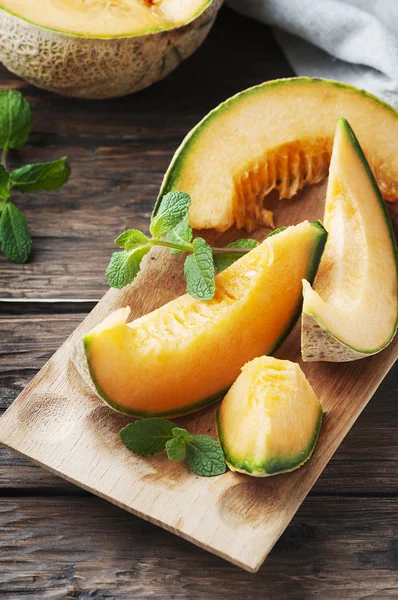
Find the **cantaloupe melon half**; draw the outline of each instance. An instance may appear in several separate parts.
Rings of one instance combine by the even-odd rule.
[[[397,251],[391,224],[379,190],[364,156],[352,130],[345,119],[340,119],[337,126],[328,184],[324,222],[329,234],[328,241],[313,290],[308,282],[304,282],[304,298],[302,328],[302,354],[304,360],[350,361],[376,353],[390,343],[396,331],[398,316],[398,270]]]
[[[112,314],[84,337],[85,352],[92,381],[98,395],[116,410],[136,416],[170,416],[192,412],[219,398],[233,382],[246,362],[259,355],[273,352],[289,332],[296,321],[302,305],[301,282],[302,277],[314,279],[327,235],[321,224],[304,222],[270,237],[217,276],[215,297],[209,301],[197,300],[187,294],[128,324],[129,307]]]
[[[164,194],[177,189],[191,194],[190,224],[196,229],[213,228],[222,232],[234,224],[249,231],[260,225],[270,225],[272,214],[262,206],[264,198],[272,189],[278,190],[280,198],[292,198],[304,185],[318,182],[327,175],[337,118],[344,116],[351,122],[372,168],[385,199],[393,201],[398,199],[398,112],[368,93],[337,82],[304,78],[294,78],[271,81],[246,90],[227,100],[208,114],[186,137],[177,151],[164,178],[157,207]]]
[[[263,477],[293,470],[299,467],[310,458],[317,440],[322,420],[322,408],[320,403],[299,365],[289,361],[264,356],[255,359],[244,366],[240,375],[223,400],[217,414],[217,431],[226,461],[230,469],[258,477]]]
[[[140,90],[163,78],[199,47],[210,30],[222,0],[78,0],[0,0],[0,61],[10,70],[35,85],[64,95],[87,98],[106,98],[120,96]]]

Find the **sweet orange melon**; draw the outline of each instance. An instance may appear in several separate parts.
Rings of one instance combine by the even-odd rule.
[[[322,408],[320,403],[299,365],[288,361],[265,356],[254,359],[244,366],[240,375],[223,400],[217,414],[217,431],[226,461],[230,469],[258,477],[262,477],[294,470],[308,460],[314,449],[322,422]]]
[[[302,356],[305,361],[329,361],[342,362],[362,358],[378,352],[389,344],[396,333],[398,321],[398,262],[396,245],[391,223],[376,182],[351,127],[345,119],[340,119],[337,126],[329,177],[324,220],[329,236],[314,287],[304,281],[304,300],[302,324]]]
[[[155,213],[163,195],[173,190],[181,190],[191,195],[190,224],[196,229],[212,228],[222,232],[234,224],[249,231],[260,225],[271,225],[273,215],[264,204],[264,199],[270,191],[277,190],[281,199],[290,198],[306,185],[318,182],[327,175],[332,149],[335,126],[339,117],[345,116],[354,128],[385,199],[393,201],[398,200],[398,112],[372,95],[353,87],[332,81],[303,78],[293,78],[271,81],[246,90],[227,100],[208,114],[186,137],[176,152],[163,181]]]
[[[210,30],[222,0],[117,0],[0,0],[0,61],[11,71],[35,85],[64,95],[87,98],[105,98],[121,96],[140,90],[163,78],[175,68],[201,45]]]
[[[213,299],[208,301],[197,300],[187,294],[128,324],[129,308],[123,308],[113,313],[84,337],[85,352],[90,375],[97,394],[116,410],[136,416],[170,416],[192,412],[219,398],[233,382],[246,362],[259,355],[273,352],[289,332],[297,319],[302,303],[301,278],[314,279],[327,236],[322,224],[305,222],[265,239],[263,243],[216,276],[216,293]]]

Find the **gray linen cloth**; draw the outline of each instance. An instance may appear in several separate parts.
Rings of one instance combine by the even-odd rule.
[[[227,0],[227,4],[240,13],[256,19],[274,27],[277,40],[296,73],[300,75],[333,79],[351,84],[375,94],[398,108],[398,0]]]

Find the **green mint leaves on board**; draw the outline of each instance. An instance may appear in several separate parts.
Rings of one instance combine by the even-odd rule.
[[[230,252],[230,254],[216,254],[214,257],[214,263],[216,268],[219,273],[224,270],[233,264],[242,255]],[[241,248],[252,249],[258,246],[259,244],[256,240],[250,239],[241,239],[227,245],[227,248]]]
[[[164,197],[157,213],[152,217],[149,230],[151,234],[155,239],[160,238],[166,235],[182,221],[186,217],[191,201],[189,195],[183,192],[176,191],[166,194]]]
[[[9,150],[19,149],[27,142],[31,129],[31,113],[29,104],[18,90],[0,90],[0,148],[1,152],[0,175],[0,239],[1,249],[5,256],[15,263],[23,263],[27,261],[30,255],[32,247],[32,240],[26,219],[22,213],[11,200],[12,191],[17,190],[23,193],[58,189],[68,181],[70,174],[70,170],[66,157],[53,161],[34,164],[29,164],[11,171],[7,167],[7,159]]]
[[[106,271],[107,280],[111,287],[120,289],[124,287],[134,280],[140,270],[141,262],[143,258],[149,251],[152,245],[152,240],[140,231],[135,229],[128,229],[115,239],[115,243],[124,250],[113,253],[110,263]]]
[[[120,431],[120,437],[125,446],[132,452],[141,456],[153,455],[165,450],[167,441],[173,439],[173,429],[177,427],[175,423],[161,418],[151,418],[143,420],[138,420],[128,425]]]
[[[192,228],[189,226],[188,212],[184,217],[174,228],[169,231],[167,235],[167,239],[171,244],[175,244],[181,247],[186,246],[189,252],[193,236]],[[185,251],[177,248],[171,248],[170,250],[171,254],[176,254]]]
[[[167,246],[172,254],[182,253],[188,253],[184,266],[184,273],[187,283],[187,292],[195,298],[202,300],[209,300],[213,298],[216,290],[215,279],[215,269],[222,271],[243,255],[259,244],[255,240],[243,239],[232,243],[226,248],[211,248],[205,240],[198,237],[193,240],[193,233],[189,223],[188,213],[191,202],[190,196],[185,192],[173,191],[164,196],[156,213],[152,215],[149,231],[152,237],[150,238],[137,229],[128,229],[116,238],[115,243],[124,250],[113,253],[111,260],[106,272],[107,279],[110,286],[116,288],[122,288],[131,283],[140,271],[142,258],[148,253],[152,246]],[[236,252],[228,252],[228,248],[236,248]]]
[[[206,435],[192,435],[185,429],[178,427],[170,420],[158,418],[147,418],[149,419],[138,420],[122,429],[120,433],[120,437],[125,446],[132,452],[141,456],[153,455],[166,450],[168,458],[173,461],[181,461],[186,459],[190,470],[198,475],[208,477],[220,475],[226,472],[226,465],[221,448],[217,441]]]
[[[187,292],[195,298],[202,300],[209,300],[214,297],[215,291],[215,276],[212,249],[203,238],[197,237],[193,243],[193,253],[186,258],[184,266],[184,273],[187,283]]]

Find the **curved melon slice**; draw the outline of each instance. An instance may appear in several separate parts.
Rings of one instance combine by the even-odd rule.
[[[201,45],[211,28],[223,0],[160,0],[156,2],[145,0],[0,0],[0,61],[11,71],[35,85],[64,95],[87,98],[107,98],[116,97],[138,91],[165,77]]]
[[[337,126],[329,177],[324,220],[329,236],[313,290],[308,282],[304,282],[304,298],[302,328],[302,354],[305,361],[333,361],[340,362],[353,360],[377,353],[390,343],[397,329],[398,311],[398,266],[396,246],[390,220],[375,180],[352,130],[346,119],[340,119]]]
[[[230,469],[258,477],[262,477],[294,470],[309,459],[314,449],[320,430],[322,419],[322,407],[304,374],[298,364],[265,356],[256,358],[242,368],[242,372],[225,397],[217,413],[217,429],[220,442],[227,463]]]
[[[249,231],[260,225],[270,225],[272,213],[263,207],[264,197],[273,189],[278,190],[280,198],[290,198],[306,185],[318,182],[327,175],[331,154],[336,121],[343,115],[352,122],[385,199],[394,201],[398,199],[398,155],[396,141],[398,137],[398,112],[368,93],[336,82],[303,78],[294,78],[271,81],[246,90],[227,100],[208,114],[186,137],[177,151],[164,178],[157,206],[165,193],[178,189],[191,195],[190,223],[195,229],[211,228],[222,232],[234,224]]]
[[[215,297],[209,301],[196,300],[187,294],[128,324],[129,309],[120,309],[84,337],[85,350],[90,374],[98,395],[117,410],[136,416],[174,415],[192,412],[219,398],[233,382],[246,362],[259,355],[272,352],[287,335],[296,321],[302,302],[301,279],[315,276],[327,235],[321,224],[304,222],[270,237],[217,276]]]

